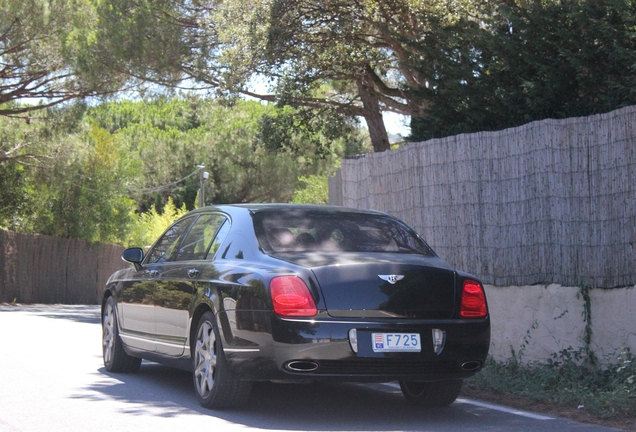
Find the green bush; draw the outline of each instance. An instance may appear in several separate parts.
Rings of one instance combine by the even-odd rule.
[[[130,247],[150,247],[170,225],[180,217],[188,212],[184,203],[180,209],[176,207],[171,197],[169,197],[162,213],[159,213],[153,205],[149,211],[139,215],[131,227],[128,238],[126,240],[126,245]]]
[[[620,415],[636,416],[636,357],[627,349],[612,358],[606,358],[603,366],[599,366],[587,361],[586,353],[582,350],[576,350],[569,348],[553,355],[548,361],[521,364],[516,357],[504,362],[498,362],[490,358],[481,372],[465,382],[467,386],[497,394],[509,394],[522,396],[541,402],[574,407],[583,407],[596,417],[604,419],[613,418]]]
[[[328,204],[328,176],[319,176],[312,175],[308,176],[303,176],[299,177],[299,182],[304,185],[302,188],[295,190],[291,202],[299,204]]]

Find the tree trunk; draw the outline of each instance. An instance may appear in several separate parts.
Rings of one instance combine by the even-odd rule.
[[[364,109],[363,115],[368,127],[374,152],[382,152],[390,149],[390,145],[387,132],[384,124],[382,114],[374,85],[372,80],[366,72],[357,76],[357,85],[358,89]]]

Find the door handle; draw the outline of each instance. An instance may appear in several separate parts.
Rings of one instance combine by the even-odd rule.
[[[187,273],[189,278],[191,278],[191,279],[196,277],[201,273],[196,269],[189,269]]]

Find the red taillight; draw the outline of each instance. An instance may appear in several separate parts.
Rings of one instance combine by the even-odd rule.
[[[316,315],[317,311],[314,300],[307,286],[300,277],[292,276],[281,276],[273,279],[270,284],[270,289],[273,306],[275,313],[282,316],[312,316]]]
[[[484,292],[480,283],[473,280],[465,280],[463,286],[460,314],[462,318],[484,318],[487,314],[487,306]]]

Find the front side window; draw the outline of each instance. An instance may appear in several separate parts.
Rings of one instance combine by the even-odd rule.
[[[150,251],[146,259],[146,264],[175,261],[177,254],[177,249],[182,239],[187,232],[195,217],[190,217],[179,221],[172,225],[163,235],[160,239]]]
[[[385,215],[379,214],[333,211],[303,210],[284,211],[278,210],[260,211],[254,215],[254,224],[260,246],[267,252],[308,252],[312,251],[325,252],[335,251],[350,252],[379,252],[412,253],[433,256],[432,250],[407,226],[395,218]]]
[[[198,218],[181,244],[176,259],[177,261],[196,260],[205,260],[213,240],[226,218],[220,214],[203,214]]]

